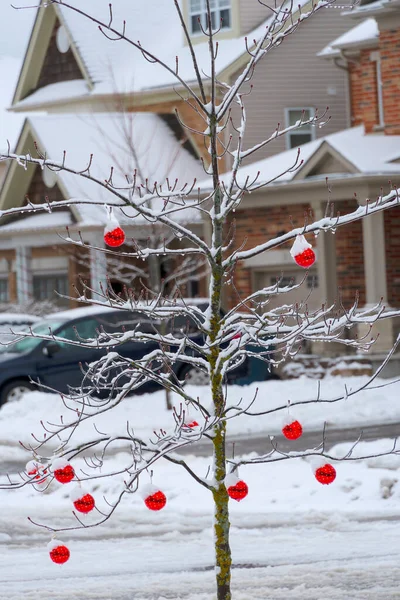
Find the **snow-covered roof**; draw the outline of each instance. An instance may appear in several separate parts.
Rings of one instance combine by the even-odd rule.
[[[93,153],[90,169],[91,175],[103,182],[110,176],[110,168],[114,166],[113,181],[114,186],[127,187],[125,175],[132,176],[135,169],[140,169],[144,179],[149,178],[149,185],[155,182],[162,183],[169,177],[173,181],[178,180],[182,188],[185,183],[192,185],[194,179],[204,177],[204,172],[201,165],[181,144],[175,137],[168,125],[157,115],[150,113],[108,113],[102,114],[97,113],[89,115],[62,115],[30,116],[27,120],[27,125],[30,129],[41,150],[49,159],[62,163],[64,150],[67,151],[65,165],[82,172],[89,164],[90,158]],[[86,203],[76,205],[74,211],[81,226],[104,225],[107,219],[107,212],[103,207],[90,204],[93,200],[100,200],[109,205],[121,202],[106,189],[84,177],[60,170],[56,175],[59,186],[67,198],[83,199]],[[176,214],[177,218],[191,222],[199,220],[198,211],[189,208]],[[132,222],[118,210],[117,218],[121,222]],[[134,220],[133,224],[143,223],[144,219],[139,215]],[[134,211],[125,210],[125,213],[135,215]],[[153,202],[165,202],[161,199]]]
[[[357,19],[364,17],[364,15],[372,14],[387,13],[393,11],[398,10],[400,4],[399,0],[377,0],[377,1],[357,6],[358,5],[352,6],[351,11],[344,13],[350,17]]]
[[[341,50],[346,50],[362,48],[371,48],[377,45],[379,40],[379,31],[378,26],[374,18],[368,18],[337,38],[325,47],[318,55],[319,57],[330,58],[339,55]]]
[[[82,99],[89,94],[89,86],[85,80],[81,79],[82,80],[74,80],[55,83],[40,88],[22,100],[18,102],[18,109],[31,110],[38,106],[51,102],[52,104],[58,101],[65,101],[66,97],[70,101],[76,98]]]
[[[119,0],[112,5],[113,15],[113,26],[117,31],[122,31],[126,20],[125,36],[135,42],[140,41],[140,44],[170,67],[171,73],[159,64],[150,64],[139,50],[124,40],[110,41],[99,29],[98,24],[71,10],[61,4],[53,5],[66,28],[91,80],[92,88],[88,93],[92,96],[160,90],[179,85],[174,75],[176,68],[176,56],[179,61],[179,77],[188,82],[195,82],[196,78],[191,57],[177,13],[172,3],[164,0]],[[219,48],[216,63],[217,72],[220,73],[246,53],[245,35],[225,39]],[[109,0],[85,0],[84,11],[103,22],[109,23]],[[210,58],[208,42],[204,35],[204,42],[197,42],[194,47],[200,71],[206,75],[210,73]],[[30,102],[59,100],[61,92],[70,92],[68,85],[63,91],[58,83],[47,87],[41,96],[38,92],[33,93]],[[264,22],[246,35],[250,41],[259,39],[272,17],[266,8]],[[82,10],[82,0],[70,0],[69,4]],[[85,96],[89,91],[81,85],[81,89],[74,87],[74,92]],[[309,0],[300,0],[300,5],[306,4]],[[14,106],[18,109],[21,102],[17,102]]]
[[[0,59],[0,147],[0,151],[7,150],[7,140],[9,141],[12,148],[14,148],[16,142],[23,123],[24,117],[21,115],[11,113],[6,110],[10,105],[21,66],[21,60],[13,57],[3,56]]]
[[[243,167],[239,171],[237,178],[239,185],[244,185],[248,177],[251,182],[260,171],[257,183],[267,182],[284,173],[273,185],[294,181],[295,176],[299,180],[302,170],[307,168],[307,164],[321,146],[325,143],[327,149],[331,148],[346,161],[352,165],[355,173],[369,175],[391,173],[400,173],[400,165],[388,162],[400,157],[400,135],[366,134],[362,125],[338,132],[302,145],[300,149],[300,160],[304,162],[298,169],[285,173],[285,171],[295,165],[298,149],[294,148]],[[199,184],[204,192],[210,189],[210,179]],[[220,178],[225,181],[229,181],[229,172]],[[343,170],[342,174],[346,173],[348,176],[348,171]],[[330,177],[335,176],[331,172]],[[326,175],[321,175],[322,179]]]
[[[13,233],[25,231],[29,231],[30,232],[44,230],[48,231],[55,228],[70,226],[73,222],[71,213],[67,211],[57,211],[50,213],[41,213],[25,217],[25,218],[17,220],[1,226],[0,231],[2,234],[7,233]]]
[[[97,93],[107,93],[115,91],[116,86],[119,91],[142,91],[176,84],[176,78],[158,64],[150,65],[137,49],[123,41],[111,42],[99,30],[97,24],[91,23],[80,15],[60,5],[62,16],[88,69]],[[113,26],[121,32],[126,19],[126,36],[134,41],[139,40],[142,46],[160,58],[175,71],[177,55],[179,59],[179,75],[187,81],[195,81],[195,73],[178,15],[172,3],[161,0],[119,0],[113,4]],[[224,40],[219,49],[216,63],[219,73],[246,51],[244,36]],[[109,0],[85,0],[84,11],[104,21],[109,22]],[[208,40],[204,36],[204,42],[195,44],[195,50],[201,72],[210,73]],[[265,29],[265,24],[248,34],[248,40],[257,39]],[[71,0],[69,4],[82,9],[82,0]],[[266,9],[265,13],[266,21],[271,18]]]

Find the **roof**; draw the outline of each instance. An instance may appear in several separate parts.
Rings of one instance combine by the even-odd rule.
[[[294,148],[251,164],[240,169],[237,179],[239,185],[244,185],[248,177],[251,182],[260,171],[257,184],[269,181],[276,177],[280,177],[274,185],[284,184],[302,178],[302,173],[306,173],[308,165],[319,149],[325,148],[327,153],[331,149],[335,154],[343,159],[343,164],[350,165],[353,173],[367,175],[393,173],[400,173],[400,165],[389,162],[400,158],[400,135],[366,134],[362,125],[338,132],[300,146],[300,160],[304,163],[297,169],[290,172],[284,172],[295,164],[298,149]],[[208,179],[199,184],[204,192],[210,189],[210,183]],[[349,175],[349,170],[345,168],[337,174],[344,174]],[[222,180],[228,180],[229,173],[221,176]],[[335,174],[330,173],[328,177],[333,178]],[[325,175],[320,175],[321,179],[325,180]]]
[[[379,41],[379,31],[377,23],[374,18],[368,18],[337,38],[325,47],[318,55],[319,56],[325,58],[331,58],[340,55],[340,51],[364,48],[371,48],[377,46]]]
[[[18,102],[18,109],[31,110],[48,102],[55,103],[58,101],[64,101],[67,97],[70,101],[76,98],[82,99],[85,96],[89,95],[89,90],[88,85],[85,80],[70,80],[51,84],[38,89],[37,91]]]
[[[71,37],[74,49],[79,55],[90,79],[90,96],[161,90],[179,85],[174,75],[176,67],[176,56],[179,60],[179,76],[187,82],[195,82],[196,78],[191,56],[185,41],[178,15],[171,2],[164,0],[119,0],[113,4],[113,27],[119,31],[123,31],[123,23],[126,19],[126,36],[135,42],[139,40],[141,45],[162,60],[171,68],[171,73],[158,64],[150,64],[138,49],[123,40],[111,41],[100,31],[97,23],[90,20],[61,4],[51,5],[44,10],[56,10],[59,19],[65,26]],[[217,72],[221,73],[230,65],[247,52],[245,37],[252,41],[260,38],[272,18],[266,9],[266,20],[248,34],[226,39],[220,44],[216,61]],[[109,0],[85,0],[84,10],[96,19],[108,23],[110,18],[109,13]],[[208,42],[205,37],[204,42],[196,43],[194,47],[200,71],[206,75],[210,73],[210,63]],[[39,91],[32,93],[31,102],[39,103],[44,94],[46,102],[59,99],[59,92],[55,90],[59,84],[51,85],[39,98]],[[82,0],[70,0],[68,4],[82,10]],[[82,87],[81,92],[84,97],[89,90]],[[300,6],[306,5],[309,0],[300,0]],[[15,107],[19,109],[20,103],[16,102]],[[39,16],[35,26],[39,27]],[[31,43],[37,38],[32,35]]]
[[[7,139],[10,143],[10,147],[14,148],[19,134],[23,124],[24,118],[22,115],[8,113],[6,109],[10,104],[12,99],[13,93],[21,66],[21,60],[13,57],[2,56],[0,59],[0,80],[1,84],[0,89],[0,151],[7,151]]]
[[[48,231],[55,228],[70,226],[73,222],[73,220],[70,212],[66,211],[57,211],[50,213],[45,212],[43,213],[37,214],[20,219],[1,226],[0,231],[2,234],[7,233],[15,233],[25,231],[31,232],[43,230]]]
[[[352,18],[358,19],[368,15],[375,15],[391,13],[393,11],[398,11],[400,4],[400,0],[377,0],[377,1],[364,4],[358,6],[356,5],[352,6],[351,11],[344,13]]]
[[[27,139],[28,132],[48,158],[56,162],[62,163],[64,149],[66,153],[65,165],[78,171],[84,171],[93,157],[90,167],[90,175],[103,182],[110,176],[110,168],[114,166],[113,181],[114,186],[127,188],[126,174],[131,178],[136,168],[140,171],[144,179],[148,177],[150,186],[153,182],[163,183],[168,176],[173,181],[178,178],[178,185],[183,187],[184,183],[192,184],[194,179],[204,177],[204,172],[200,162],[184,149],[165,122],[157,115],[150,113],[99,113],[88,115],[62,115],[30,116],[26,121],[18,150],[21,153],[32,151],[30,145],[24,147],[22,139]],[[66,199],[78,199],[84,203],[74,206],[74,215],[80,226],[104,225],[109,217],[104,207],[90,204],[91,200],[100,200],[106,205],[121,203],[119,199],[109,191],[89,179],[61,170],[56,175],[56,181]],[[21,177],[21,168],[16,165],[10,170],[2,191],[2,196],[6,194],[6,188],[12,186],[12,177]],[[197,211],[189,208],[176,214],[183,220],[191,222],[201,219]],[[125,209],[127,217],[118,210],[117,219],[122,223],[130,223],[136,211]],[[30,218],[32,226],[43,226],[43,220],[34,216]],[[144,219],[139,215],[134,218],[133,224],[143,223]],[[17,222],[3,226],[2,229],[19,227]],[[53,219],[65,219],[65,215]],[[136,154],[135,159],[131,146]]]

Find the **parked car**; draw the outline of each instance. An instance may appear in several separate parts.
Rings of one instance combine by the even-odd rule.
[[[41,321],[43,318],[32,315],[21,313],[9,313],[5,312],[0,314],[0,345],[9,343],[16,340],[18,331],[27,331],[29,327]]]
[[[25,337],[10,346],[0,348],[0,405],[20,398],[22,394],[38,387],[31,381],[40,382],[43,386],[67,394],[70,387],[77,388],[81,386],[83,377],[80,364],[87,364],[97,360],[106,353],[106,349],[71,344],[67,342],[40,339],[35,337]],[[50,331],[57,337],[77,342],[77,335],[83,339],[95,338],[99,330],[103,329],[109,333],[122,332],[124,326],[128,331],[140,323],[141,332],[153,332],[160,325],[152,321],[147,321],[138,313],[124,311],[101,307],[85,307],[52,314],[34,325],[31,330],[37,335],[48,335]],[[267,364],[256,359],[247,359],[243,364],[228,374],[228,383],[247,384],[251,382],[269,379],[274,376],[268,371]],[[118,345],[118,354],[137,361],[152,349],[152,342],[142,342],[134,340]],[[190,370],[190,366],[183,362],[173,366],[179,379],[184,379]],[[201,343],[203,338],[201,333],[192,326],[189,330],[189,335]],[[155,383],[149,382],[140,387],[140,392],[152,391],[158,387]],[[178,325],[174,322],[167,325],[175,329]],[[192,382],[199,383],[194,376]],[[154,342],[154,348],[158,347]]]

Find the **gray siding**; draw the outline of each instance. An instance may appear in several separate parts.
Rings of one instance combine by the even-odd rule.
[[[259,25],[263,21],[269,18],[271,13],[266,6],[261,5],[257,0],[238,0],[239,4],[240,20],[240,34],[246,34]]]
[[[353,26],[353,22],[340,15],[340,11],[331,9],[322,9],[306,21],[277,48],[266,55],[261,61],[256,69],[252,80],[253,92],[244,98],[247,111],[247,125],[245,137],[245,148],[251,147],[273,133],[279,122],[283,128],[285,123],[285,107],[318,107],[320,114],[329,105],[331,120],[324,128],[316,128],[316,138],[321,137],[348,127],[347,73],[330,62],[317,57],[317,53],[332,40]],[[250,157],[252,162],[279,152],[286,150],[286,140],[283,136]],[[238,111],[234,109],[234,119],[238,126]],[[336,93],[332,95],[327,88],[334,88]]]

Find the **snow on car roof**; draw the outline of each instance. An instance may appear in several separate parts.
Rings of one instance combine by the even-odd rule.
[[[106,306],[87,305],[78,308],[70,309],[52,313],[43,318],[45,319],[68,320],[78,319],[82,317],[106,313],[110,311],[116,311],[119,309]]]
[[[42,318],[37,316],[21,313],[9,313],[5,312],[0,314],[0,325],[14,323],[33,323],[41,320]]]

